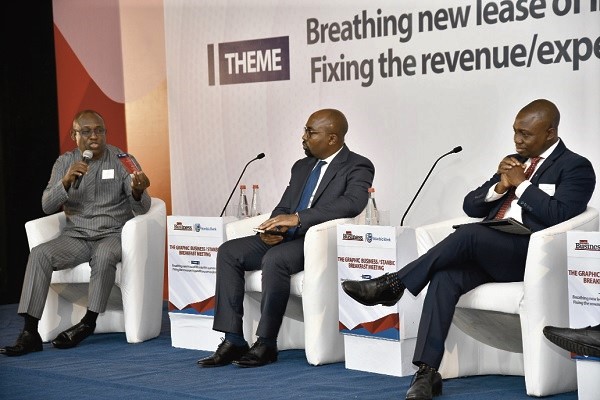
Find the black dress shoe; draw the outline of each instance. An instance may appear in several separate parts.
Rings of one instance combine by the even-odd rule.
[[[228,340],[223,340],[213,355],[199,360],[197,362],[200,367],[218,367],[227,365],[232,363],[232,361],[239,359],[243,355],[249,350],[249,346],[246,344],[243,346],[236,346]]]
[[[68,329],[60,333],[52,342],[53,346],[57,348],[64,349],[72,348],[78,345],[82,341],[94,332],[95,328],[95,324],[93,325],[87,324],[83,322],[80,322]]]
[[[276,362],[278,358],[278,351],[276,346],[270,346],[262,342],[257,341],[250,349],[247,353],[242,356],[239,360],[233,362],[233,364],[243,368],[258,367],[263,366],[270,363]]]
[[[413,378],[409,389],[406,396],[406,400],[431,400],[433,396],[437,396],[442,394],[442,380],[441,376],[437,370],[425,364],[421,364],[418,371],[416,373]]]
[[[19,335],[14,345],[12,346],[7,346],[1,349],[0,348],[0,353],[9,356],[21,356],[27,354],[31,352],[35,352],[42,351],[43,347],[41,338],[38,332],[31,332],[23,330]]]
[[[403,295],[405,287],[399,279],[397,274],[386,274],[382,276],[374,279],[363,281],[353,281],[347,280],[342,283],[342,287],[345,293],[355,300],[364,305],[368,306],[372,306],[377,304],[381,304],[385,306],[392,306],[398,302]]]
[[[578,355],[585,356],[600,357],[600,325],[577,329],[553,327],[554,326],[546,326],[543,330],[544,335],[553,343],[562,348]]]

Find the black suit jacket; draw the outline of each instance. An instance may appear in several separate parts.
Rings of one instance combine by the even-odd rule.
[[[299,212],[301,227],[296,231],[296,235],[304,235],[311,226],[330,220],[341,218],[354,217],[362,211],[366,205],[368,197],[368,189],[372,184],[374,177],[374,167],[370,160],[351,151],[345,144],[335,158],[331,161],[320,182],[310,207]],[[282,214],[290,214],[294,212],[300,200],[301,194],[309,175],[318,160],[313,157],[307,157],[297,161],[292,167],[290,181],[279,203],[272,212],[271,217]]]
[[[585,210],[594,190],[596,182],[594,170],[591,163],[585,158],[569,150],[561,139],[556,148],[542,164],[530,179],[531,185],[527,188],[517,202],[522,208],[522,220],[525,225],[535,232],[565,221],[581,213]],[[478,188],[467,194],[464,200],[463,209],[470,217],[484,217],[489,220],[494,217],[504,201],[504,197],[492,202],[484,202],[489,189],[500,181],[500,175],[496,173],[491,179]],[[512,156],[523,162],[527,159],[516,154]],[[554,193],[547,193],[553,187]]]

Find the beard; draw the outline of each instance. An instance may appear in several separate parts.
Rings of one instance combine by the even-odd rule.
[[[308,147],[304,147],[304,151],[306,156],[310,157],[314,157],[314,156]]]

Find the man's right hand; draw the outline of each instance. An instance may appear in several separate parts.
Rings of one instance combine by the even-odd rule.
[[[502,194],[506,192],[514,186],[511,182],[509,175],[513,175],[515,171],[512,170],[515,168],[521,168],[520,174],[524,169],[524,165],[515,158],[508,156],[502,159],[498,167],[497,173],[500,175],[501,179],[496,185],[494,189],[496,193]]]
[[[88,164],[82,161],[78,161],[71,165],[71,166],[65,175],[62,179],[62,183],[65,189],[68,190],[78,177],[86,174],[88,169]]]

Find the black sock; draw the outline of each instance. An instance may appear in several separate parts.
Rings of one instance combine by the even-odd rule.
[[[275,338],[271,338],[259,337],[257,340],[257,341],[266,345],[269,347],[276,347],[277,345],[277,339]]]
[[[28,314],[23,314],[24,320],[24,326],[23,330],[32,333],[37,333],[38,329],[39,319],[36,318]]]
[[[225,340],[231,342],[234,346],[238,347],[242,347],[247,345],[247,343],[244,338],[243,335],[235,333],[230,333],[226,332],[225,335]]]
[[[82,322],[86,324],[91,326],[95,326],[96,325],[96,321],[99,314],[88,309],[81,321]]]

